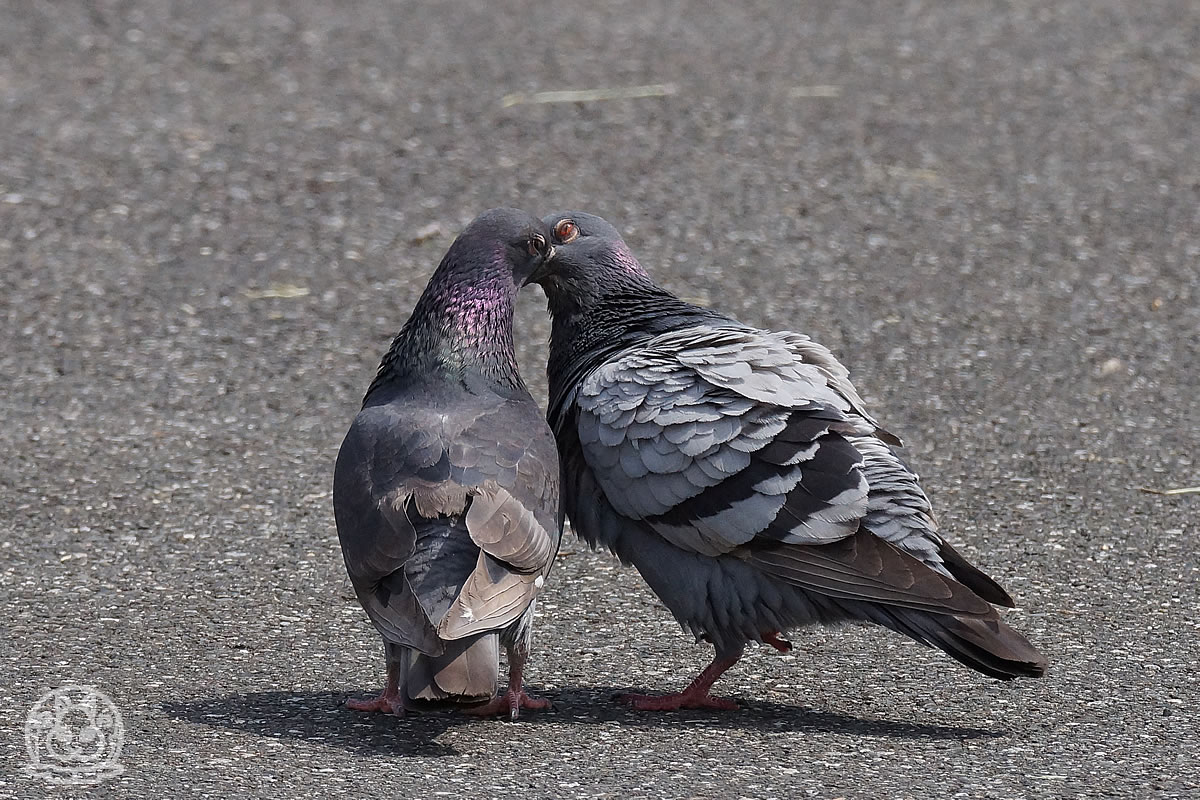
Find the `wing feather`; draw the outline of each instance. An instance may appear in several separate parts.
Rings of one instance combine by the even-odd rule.
[[[584,457],[614,508],[628,518],[645,520],[676,545],[701,552],[726,552],[764,534],[774,539],[826,542],[854,532],[850,521],[865,512],[866,489],[856,465],[862,459],[839,434],[870,434],[877,427],[855,411],[853,400],[832,389],[818,366],[800,362],[782,340],[750,329],[709,329],[672,331],[621,355],[591,372],[574,394],[578,437]],[[785,508],[792,523],[786,532],[771,524]]]
[[[962,583],[939,554],[944,546],[917,480],[887,444],[899,442],[868,415],[843,366],[826,349],[800,334],[699,326],[665,333],[617,356],[585,377],[573,396],[580,451],[613,510],[686,551],[712,556],[732,553],[780,579],[832,596],[965,615],[990,613],[986,598],[1006,598],[998,588],[982,598]],[[960,557],[946,560],[976,585],[990,590],[994,582],[967,572]]]
[[[557,548],[557,539],[539,523],[534,513],[505,489],[491,482],[486,482],[473,496],[465,517],[467,532],[480,549],[477,563],[437,627],[438,634],[444,639],[456,639],[508,625],[522,615],[533,600],[549,570]]]

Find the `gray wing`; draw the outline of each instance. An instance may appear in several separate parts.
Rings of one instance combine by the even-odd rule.
[[[591,372],[576,394],[578,435],[583,455],[616,512],[643,521],[678,547],[709,555],[726,553],[759,537],[808,544],[836,541],[852,534],[866,511],[867,485],[861,470],[862,457],[842,434],[872,435],[878,426],[855,411],[855,402],[836,390],[820,367],[801,360],[773,335],[751,330],[702,328],[677,331],[658,337]]]
[[[776,334],[751,329],[691,328],[660,336],[591,372],[574,395],[581,455],[614,510],[685,550],[706,555],[734,554],[785,580],[832,595],[967,613],[987,613],[987,605],[952,579],[942,563],[926,501],[912,509],[920,523],[906,526],[906,515],[885,509],[912,487],[924,499],[914,481],[905,487],[869,446],[866,453],[856,443],[870,441],[894,456],[883,440],[896,441],[867,414],[844,369],[824,348],[797,334]],[[873,496],[871,478],[880,476],[899,482],[894,489],[885,481]]]
[[[369,408],[360,413],[342,446],[335,471],[334,506],[345,563],[361,604],[386,640],[435,655],[441,652],[443,639],[455,639],[506,626],[521,616],[541,586],[557,549],[561,528],[558,518],[558,464],[553,444],[534,406],[509,403],[467,414],[431,414],[420,409]]]
[[[403,568],[416,549],[417,530],[403,503],[397,506],[388,486],[377,486],[375,465],[378,446],[384,446],[395,460],[399,474],[410,475],[436,468],[441,449],[435,437],[411,432],[409,436],[386,437],[383,428],[384,421],[375,413],[361,412],[356,418],[340,449],[335,467],[333,492],[335,517],[343,556],[351,582],[358,598],[373,623],[387,641],[433,655],[441,654],[442,645]]]

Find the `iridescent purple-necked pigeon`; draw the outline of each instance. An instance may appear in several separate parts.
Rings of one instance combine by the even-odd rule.
[[[521,685],[536,598],[551,567],[561,537],[560,470],[553,437],[518,373],[512,339],[514,297],[550,253],[549,231],[541,221],[522,211],[495,208],[475,219],[453,243],[385,356],[340,450],[334,474],[334,508],[345,564],[359,601],[384,640],[388,685],[377,699],[348,701],[351,709],[402,714],[425,700],[469,706],[468,713],[519,715],[520,708],[549,708],[549,701],[527,695]],[[509,690],[495,697],[501,644],[508,650]]]
[[[1048,662],[1028,641],[1001,620],[992,605],[1014,605],[1001,586],[966,561],[942,538],[917,478],[893,450],[901,443],[869,416],[845,369],[827,349],[801,334],[754,329],[713,310],[686,303],[655,285],[612,226],[590,213],[561,213],[545,218],[556,253],[532,276],[547,292],[552,320],[549,417],[564,465],[564,506],[576,532],[593,546],[602,545],[636,568],[683,627],[715,646],[715,660],[682,692],[665,696],[627,696],[637,709],[736,708],[736,703],[708,694],[716,679],[739,659],[748,640],[790,649],[780,632],[803,625],[856,620],[874,622],[939,649],[983,674],[1002,679],[1043,675]]]

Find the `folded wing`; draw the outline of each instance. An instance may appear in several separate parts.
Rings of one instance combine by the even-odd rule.
[[[968,616],[992,614],[988,601],[1001,602],[1008,595],[942,543],[916,478],[895,455],[888,443],[899,443],[867,414],[844,369],[825,348],[798,334],[703,326],[672,331],[614,358],[588,375],[575,394],[577,428],[582,455],[615,511],[683,549],[710,556],[730,553],[785,581],[834,597]]]

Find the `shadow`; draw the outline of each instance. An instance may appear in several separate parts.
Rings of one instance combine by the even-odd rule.
[[[167,716],[201,725],[230,729],[267,737],[311,740],[357,753],[438,758],[460,754],[453,747],[440,743],[437,738],[447,730],[461,726],[489,726],[511,724],[499,719],[478,719],[450,710],[432,710],[399,718],[388,715],[353,712],[343,707],[348,695],[340,692],[287,692],[272,691],[230,695],[217,698],[165,702],[162,707]],[[660,713],[632,711],[615,700],[617,695],[632,689],[609,687],[565,687],[557,691],[543,691],[531,686],[530,691],[553,700],[554,711],[525,713],[516,725],[579,725],[616,723],[633,727],[666,729],[702,727],[721,730],[805,731],[912,740],[961,740],[1001,738],[1008,734],[1003,731],[859,718],[829,711],[737,698],[743,708],[737,712],[697,710]]]
[[[471,722],[450,712],[426,713],[399,718],[390,715],[354,712],[343,707],[348,694],[337,692],[297,692],[265,691],[203,699],[171,701],[162,704],[163,711],[170,717],[197,724],[255,734],[266,737],[299,739],[321,743],[364,754],[386,754],[400,756],[443,757],[457,755],[457,750],[435,741],[447,728]]]
[[[831,711],[809,709],[801,706],[748,699],[734,695],[724,695],[740,703],[741,709],[735,712],[712,710],[685,710],[670,712],[640,712],[629,709],[617,699],[621,694],[646,690],[633,687],[565,687],[558,691],[545,694],[555,702],[557,716],[573,723],[594,724],[616,722],[634,727],[666,728],[671,726],[702,727],[720,730],[804,731],[912,740],[960,740],[1002,738],[1008,735],[1006,731],[860,718]]]

